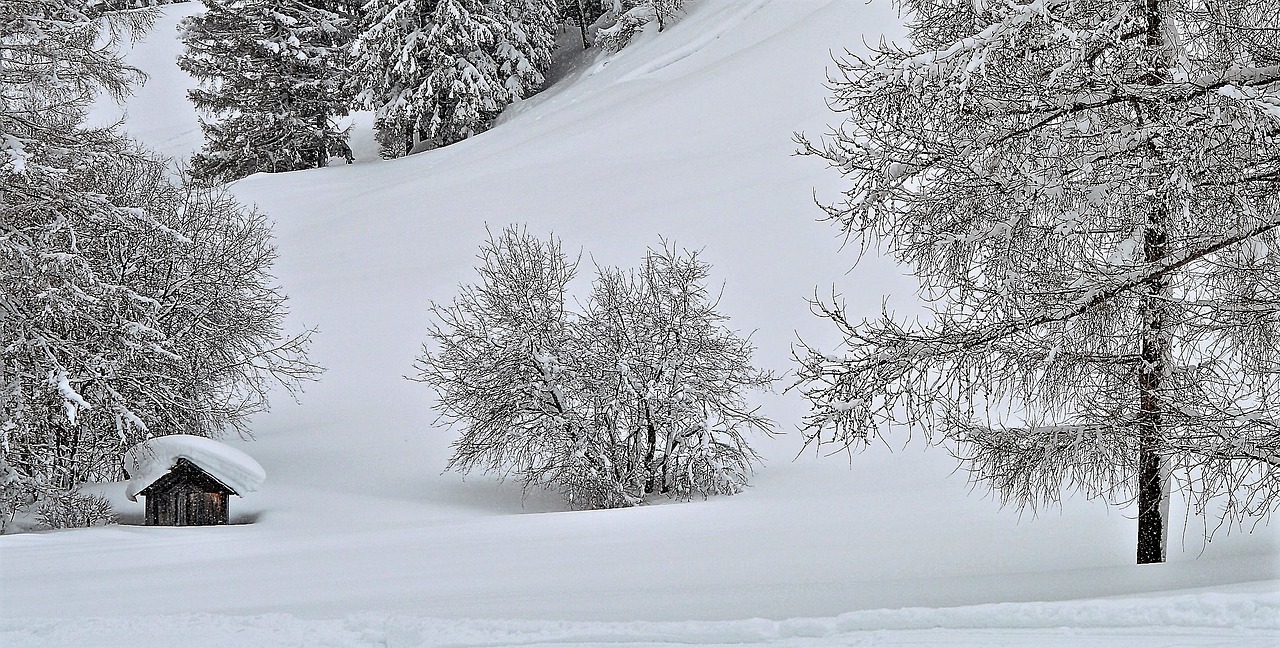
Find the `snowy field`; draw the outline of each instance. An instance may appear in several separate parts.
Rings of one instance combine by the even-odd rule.
[[[329,370],[296,404],[280,395],[272,412],[255,420],[255,441],[234,443],[261,463],[269,476],[259,491],[231,501],[232,526],[209,528],[142,528],[142,505],[125,499],[125,483],[103,485],[126,525],[0,537],[0,646],[671,646],[1026,645],[1049,646],[1280,646],[1280,526],[1222,530],[1206,545],[1203,519],[1174,517],[1169,564],[1135,566],[1132,511],[1070,497],[1060,509],[1020,513],[969,486],[945,451],[911,444],[854,455],[814,456],[792,431],[806,409],[794,393],[760,397],[784,435],[752,442],[768,460],[744,495],[613,511],[570,511],[551,494],[521,495],[518,484],[442,473],[453,433],[434,424],[429,389],[406,378],[425,338],[428,303],[449,300],[471,272],[485,229],[523,222],[539,237],[554,232],[589,264],[632,266],[661,236],[705,253],[733,328],[754,332],[758,365],[786,372],[794,339],[832,343],[832,331],[808,313],[805,297],[837,289],[855,313],[876,314],[884,298],[901,313],[915,309],[911,280],[887,263],[869,259],[856,268],[811,198],[836,196],[842,180],[813,160],[793,157],[792,132],[817,134],[835,119],[825,108],[824,72],[834,53],[901,32],[889,6],[845,0],[698,0],[681,21],[612,57],[566,55],[549,90],[509,110],[494,130],[450,147],[394,161],[377,161],[366,115],[356,117],[355,165],[245,178],[232,191],[273,218],[281,256],[276,271],[291,298],[292,328],[320,328],[312,358]],[[183,95],[190,82],[176,67],[176,23],[200,5],[176,5],[129,55],[152,79],[124,108],[101,105],[96,122],[124,119],[126,131],[167,155],[183,159],[201,144],[197,122]]]

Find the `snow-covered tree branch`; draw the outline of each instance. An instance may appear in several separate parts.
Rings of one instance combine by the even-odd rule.
[[[354,45],[354,75],[361,83],[360,101],[377,112],[376,126],[384,157],[407,155],[417,147],[431,148],[448,145],[487,130],[495,117],[509,104],[528,97],[541,89],[555,46],[555,33],[560,20],[558,0],[372,0],[367,5],[363,30]]]
[[[441,419],[463,427],[449,467],[465,472],[473,470],[519,476],[527,487],[556,488],[574,505],[590,508],[631,506],[655,492],[682,498],[739,492],[758,459],[745,440],[747,430],[771,431],[772,424],[745,401],[745,392],[770,386],[773,376],[750,367],[751,344],[725,328],[705,284],[710,269],[691,252],[677,252],[669,246],[648,253],[640,270],[601,269],[590,298],[580,314],[566,310],[567,288],[577,269],[554,238],[544,244],[520,229],[508,228],[481,248],[480,284],[465,286],[451,305],[434,305],[433,343],[418,362],[419,379],[437,390]]]
[[[951,448],[980,481],[1022,507],[1056,501],[1063,487],[1138,505],[1140,562],[1163,561],[1170,474],[1196,506],[1235,520],[1268,515],[1280,502],[1275,397],[1279,372],[1280,271],[1280,65],[1279,3],[1176,0],[968,2],[905,0],[912,22],[911,43],[844,61],[832,83],[833,107],[846,118],[821,144],[801,138],[801,152],[825,158],[853,183],[841,203],[827,207],[828,217],[865,250],[881,249],[914,270],[934,313],[927,320],[908,324],[886,314],[874,321],[855,321],[837,301],[814,301],[815,312],[836,324],[846,343],[835,354],[801,344],[795,353],[801,369],[796,386],[814,405],[804,424],[811,442],[859,445],[898,426],[916,430]]]
[[[118,478],[121,453],[144,437],[182,432],[213,436],[242,425],[246,416],[265,407],[268,384],[279,379],[290,390],[319,371],[305,359],[308,332],[283,340],[284,299],[269,272],[275,254],[266,220],[218,192],[173,184],[167,167],[110,130],[83,129],[81,122],[97,87],[120,97],[137,76],[114,55],[111,38],[98,38],[99,26],[134,34],[148,25],[149,11],[127,11],[99,16],[70,0],[21,1],[0,5],[0,452],[8,485],[19,483],[54,496],[89,481]]]

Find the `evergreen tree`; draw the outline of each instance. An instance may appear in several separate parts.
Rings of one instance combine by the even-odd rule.
[[[1280,505],[1280,350],[1280,109],[1280,2],[1266,1],[1070,0],[1015,2],[902,1],[912,18],[910,44],[841,63],[834,104],[846,118],[822,147],[802,140],[805,149],[846,172],[853,185],[828,214],[849,236],[885,250],[915,271],[934,309],[932,321],[909,325],[890,318],[858,323],[836,304],[816,305],[846,337],[843,356],[803,347],[798,385],[814,404],[806,429],[811,442],[862,445],[888,427],[914,428],[955,451],[974,477],[1020,507],[1056,502],[1062,488],[1137,504],[1137,562],[1165,560],[1170,476],[1198,509],[1214,506],[1225,518],[1263,517]]]
[[[597,31],[595,39],[598,46],[607,51],[619,51],[628,45],[637,33],[647,25],[656,23],[658,31],[665,29],[677,16],[683,10],[686,0],[614,0],[612,7],[608,14],[609,22]]]
[[[342,0],[206,0],[207,11],[184,22],[183,40],[187,48],[178,65],[202,82],[200,87],[189,92],[190,100],[211,119],[201,121],[206,144],[191,162],[191,174],[208,182],[227,182],[258,172],[279,172],[326,166],[330,157],[341,156],[351,161],[347,130],[337,130],[337,121],[347,114],[351,100],[350,83],[341,71],[347,68],[347,48],[353,33],[346,3]]]
[[[501,28],[495,44],[495,58],[499,66],[499,78],[508,92],[507,103],[515,102],[533,95],[542,88],[556,48],[556,35],[560,22],[559,6],[556,0],[495,0],[493,10]]]
[[[365,83],[361,98],[367,107],[378,111],[375,124],[385,158],[408,154],[418,146],[433,148],[450,144],[485,131],[505,106],[536,91],[544,80],[554,46],[556,12],[549,0],[500,0],[489,5],[476,0],[373,0],[367,6],[366,26],[355,46],[355,75]]]

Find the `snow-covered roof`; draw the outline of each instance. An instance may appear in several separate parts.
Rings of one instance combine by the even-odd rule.
[[[131,477],[126,490],[127,497],[132,501],[136,501],[136,495],[168,473],[176,464],[179,459],[187,459],[239,495],[254,491],[265,481],[265,472],[260,464],[242,451],[211,439],[190,435],[170,435],[152,439],[134,446],[124,455],[124,466]]]

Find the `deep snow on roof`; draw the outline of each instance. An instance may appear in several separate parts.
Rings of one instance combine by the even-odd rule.
[[[149,440],[132,447],[124,457],[125,468],[131,477],[125,493],[131,501],[135,501],[137,495],[166,474],[174,467],[179,459],[187,459],[239,495],[256,490],[265,480],[265,471],[257,461],[242,451],[212,439],[190,435],[170,435]]]

